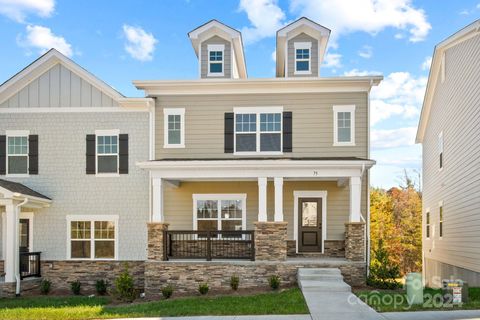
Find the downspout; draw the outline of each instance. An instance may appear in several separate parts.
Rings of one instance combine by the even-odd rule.
[[[16,295],[17,297],[20,296],[20,290],[21,282],[19,274],[16,273],[15,275],[16,279]],[[28,198],[24,198],[26,199],[16,206],[16,212],[18,212],[17,210],[23,206],[28,203],[29,199]],[[18,249],[18,234],[17,236],[16,245]],[[18,269],[20,266],[20,264],[18,264]],[[18,256],[17,258],[19,258]]]

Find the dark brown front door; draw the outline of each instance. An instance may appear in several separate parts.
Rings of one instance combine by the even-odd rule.
[[[298,232],[299,238],[298,248],[299,252],[321,252],[322,234],[322,198],[299,198],[298,219]]]

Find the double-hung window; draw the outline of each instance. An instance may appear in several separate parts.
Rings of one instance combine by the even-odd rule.
[[[118,143],[119,139],[119,130],[98,130],[95,132],[96,136],[96,140],[97,160],[96,158],[97,164],[96,166],[97,170],[97,174],[117,174],[119,165],[119,148]]]
[[[193,194],[194,220],[194,229],[201,231],[238,231],[245,230],[246,226],[246,194]]]
[[[7,175],[23,175],[28,174],[28,164],[29,160],[28,155],[29,148],[28,143],[28,138],[29,132],[25,131],[7,131]]]
[[[224,74],[224,52],[225,46],[223,45],[211,44],[213,45],[208,45],[208,75],[211,76],[223,76]]]
[[[425,224],[425,228],[426,228],[425,232],[425,236],[427,239],[430,238],[430,211],[428,208],[426,212]]]
[[[355,146],[355,105],[343,105],[341,106],[333,106],[334,116],[334,146]]]
[[[117,234],[118,216],[67,216],[69,243],[69,258],[74,259],[116,259],[117,255]]]
[[[311,74],[311,42],[294,42],[295,58],[295,74]]]
[[[254,108],[246,107],[244,108],[234,108],[235,118],[235,153],[241,154],[258,153],[282,153],[282,116],[283,108],[279,107]]]
[[[438,138],[438,148],[439,170],[443,169],[443,143],[443,131],[439,133]]]
[[[185,130],[185,108],[164,108],[164,148],[184,148],[185,146],[184,140]]]

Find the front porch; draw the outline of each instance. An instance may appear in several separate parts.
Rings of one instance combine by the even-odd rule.
[[[373,165],[374,161],[358,159],[278,159],[185,160],[177,159],[139,163],[140,167],[150,170],[152,179],[152,214],[148,229],[148,259],[152,261],[171,261],[190,258],[197,260],[240,259],[255,261],[290,261],[287,257],[321,258],[334,257],[366,264],[366,239],[367,185],[365,171]]]

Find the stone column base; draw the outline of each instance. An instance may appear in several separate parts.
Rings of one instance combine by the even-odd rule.
[[[353,261],[365,261],[366,257],[365,252],[366,252],[365,233],[365,222],[350,222],[345,224],[346,231],[345,234],[345,259]]]
[[[147,257],[148,260],[160,261],[164,261],[164,231],[167,231],[169,224],[162,222],[151,222],[147,224],[148,234]]]
[[[287,222],[255,222],[255,260],[264,261],[281,261],[286,260],[287,254]]]

